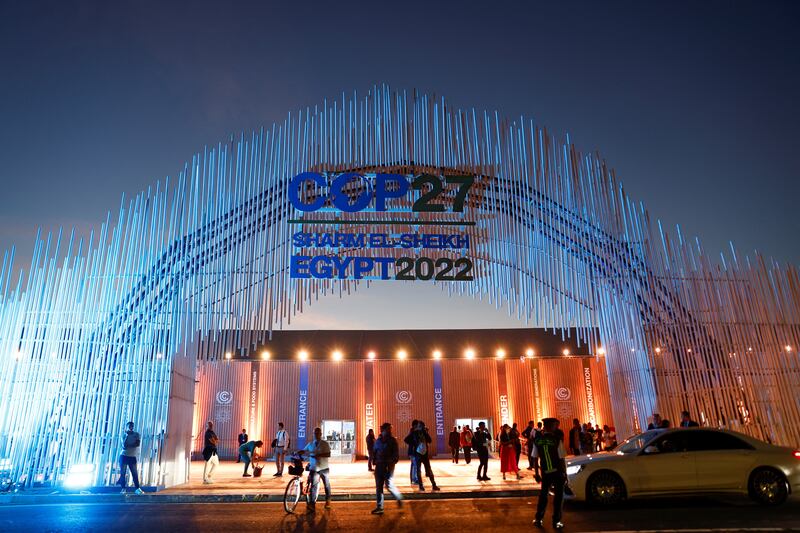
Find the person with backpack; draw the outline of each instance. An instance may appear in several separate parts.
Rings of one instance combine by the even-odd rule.
[[[471,460],[471,455],[473,440],[473,433],[470,429],[469,425],[464,425],[460,435],[460,445],[464,452],[465,462],[466,464],[470,464]]]
[[[491,436],[485,425],[485,422],[481,421],[473,435],[472,444],[475,449],[479,459],[479,465],[477,473],[477,477],[478,481],[490,481],[490,479],[487,475],[489,456],[489,445],[491,441]]]
[[[410,483],[413,485],[417,485],[419,481],[417,474],[418,470],[417,457],[414,451],[414,433],[419,421],[415,418],[411,423],[411,427],[408,434],[403,441],[407,444],[407,451],[410,462]]]
[[[205,461],[203,473],[203,484],[209,484],[213,483],[212,475],[219,463],[217,451],[218,438],[216,434],[213,430],[213,421],[207,421],[207,429],[204,435],[204,446],[202,454]]]
[[[276,465],[276,472],[272,477],[279,477],[283,475],[286,451],[290,446],[290,439],[286,431],[285,431],[283,422],[279,422],[276,437],[272,442],[272,446],[274,450],[274,457]]]
[[[376,485],[376,508],[371,511],[372,514],[383,514],[384,510],[384,487],[386,487],[398,502],[398,506],[402,506],[402,497],[395,485],[393,479],[395,467],[399,459],[399,448],[397,440],[392,434],[392,425],[387,422],[380,426],[381,433],[375,441],[374,448],[374,473]]]
[[[425,473],[432,485],[432,490],[436,491],[440,490],[435,481],[434,475],[430,463],[429,455],[430,445],[432,440],[426,427],[423,421],[417,421],[416,429],[406,438],[406,443],[413,447],[413,453],[415,457],[416,477],[420,491],[425,491],[421,470],[423,465],[425,468]]]
[[[135,488],[135,494],[144,494],[140,487],[137,468],[137,457],[141,443],[141,438],[139,433],[134,430],[134,422],[131,421],[127,423],[127,430],[123,438],[122,451],[119,457],[120,476],[117,482],[121,487],[121,493],[126,493],[127,477],[126,468],[130,470]]]
[[[548,501],[548,494],[552,488],[554,494],[552,522],[554,529],[559,530],[563,529],[562,516],[562,507],[565,487],[567,479],[565,458],[566,450],[561,436],[557,431],[558,419],[552,418],[544,418],[544,430],[535,439],[535,444],[537,448],[537,455],[536,459],[537,471],[534,479],[541,484],[536,514],[532,525],[541,528]],[[541,477],[539,473],[539,467],[541,471]]]

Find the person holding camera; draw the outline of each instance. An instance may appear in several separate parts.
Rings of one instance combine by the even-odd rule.
[[[122,493],[126,493],[127,477],[126,468],[130,470],[135,488],[135,494],[142,494],[143,492],[140,487],[137,468],[137,457],[141,441],[140,434],[134,430],[134,422],[131,421],[127,423],[127,430],[123,438],[122,451],[119,457],[120,476],[117,483],[122,489]]]

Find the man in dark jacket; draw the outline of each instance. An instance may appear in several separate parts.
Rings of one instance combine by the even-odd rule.
[[[453,429],[449,435],[449,445],[451,450],[452,462],[458,465],[460,442],[460,435],[456,426],[454,426]]]
[[[419,421],[415,419],[411,422],[411,427],[408,434],[404,440],[407,445],[407,451],[410,462],[410,483],[416,485],[419,483],[417,457],[414,451],[414,440],[413,436]]]
[[[237,438],[238,446],[240,446],[248,442],[248,436],[245,429],[243,428],[241,433],[239,434]],[[242,457],[240,453],[237,457],[237,463],[241,462]]]
[[[581,439],[582,429],[580,424],[579,419],[575,418],[573,421],[573,425],[569,432],[569,450],[571,454],[576,455],[581,455]]]
[[[480,421],[473,435],[472,444],[479,458],[479,465],[477,473],[477,479],[480,481],[489,481],[490,479],[487,475],[489,455],[489,444],[491,441],[491,436],[486,427],[485,422]]]
[[[695,421],[691,419],[689,411],[685,410],[681,412],[681,418],[680,427],[699,427],[699,424]]]
[[[557,531],[563,529],[564,525],[561,521],[562,517],[562,506],[565,486],[567,478],[565,457],[566,453],[561,436],[556,432],[558,420],[554,418],[544,418],[543,430],[535,439],[535,444],[537,448],[537,455],[535,459],[537,466],[535,477],[536,481],[541,483],[536,515],[533,524],[541,528],[547,505],[548,493],[552,489],[554,493],[552,524]],[[538,473],[540,467],[542,475]]]
[[[366,442],[368,454],[368,470],[373,472],[374,468],[374,447],[376,439],[374,432],[372,428],[370,428],[366,437]]]
[[[205,461],[203,475],[203,484],[209,484],[213,483],[212,475],[219,463],[217,452],[218,437],[213,430],[213,422],[208,421],[206,431],[204,437],[204,448],[202,453]]]
[[[402,506],[402,496],[395,486],[393,480],[395,466],[399,460],[399,449],[397,440],[392,434],[392,425],[388,422],[381,425],[381,435],[375,440],[374,449],[374,457],[375,461],[374,472],[376,484],[376,508],[372,510],[372,514],[383,514],[384,510],[384,495],[383,490],[385,486],[395,498],[400,506]]]

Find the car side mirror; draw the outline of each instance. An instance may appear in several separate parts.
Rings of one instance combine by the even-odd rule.
[[[655,446],[651,446],[644,447],[643,453],[646,454],[658,454],[659,452],[658,448]]]

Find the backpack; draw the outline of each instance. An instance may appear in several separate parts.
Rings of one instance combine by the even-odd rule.
[[[428,452],[427,443],[423,440],[417,444],[415,448],[415,452],[419,455],[426,455]]]

